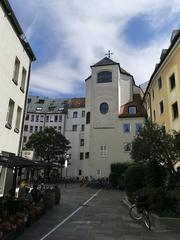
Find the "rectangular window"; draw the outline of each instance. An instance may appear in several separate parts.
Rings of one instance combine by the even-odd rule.
[[[61,126],[58,126],[58,131],[62,132],[61,131],[61,128],[62,130]]]
[[[46,122],[49,122],[49,116],[46,116]]]
[[[34,132],[33,131],[33,126],[30,126],[30,133]]]
[[[23,138],[23,143],[26,143],[27,141],[27,137],[25,135]]]
[[[82,118],[86,117],[85,116],[85,111],[83,109],[82,114]]]
[[[137,113],[137,109],[136,106],[129,106],[128,109],[128,113],[131,114],[136,114]]]
[[[37,107],[36,110],[37,112],[41,112],[42,111],[42,107]]]
[[[17,111],[16,123],[15,128],[15,132],[19,132],[20,124],[21,120],[22,108],[18,106]]]
[[[154,100],[154,88],[152,91],[152,97]]]
[[[77,118],[78,116],[78,112],[76,111],[77,112],[73,112],[73,118]]]
[[[130,124],[128,123],[124,124],[123,125],[123,133],[130,133],[131,128],[130,130]]]
[[[18,83],[19,70],[20,66],[20,62],[18,58],[16,57],[14,66],[13,79],[12,79],[15,84],[17,85]]]
[[[59,122],[62,122],[62,115],[59,115]]]
[[[174,119],[178,118],[179,114],[178,109],[178,105],[176,101],[172,106],[172,110],[173,118]]]
[[[7,122],[6,126],[7,128],[11,128],[13,116],[15,102],[11,99],[10,98],[9,102],[7,114],[6,120]]]
[[[80,160],[83,160],[84,158],[84,153],[82,152],[80,152]]]
[[[136,126],[136,134],[139,134],[143,127],[143,124],[141,123],[137,123]]]
[[[88,159],[89,157],[89,152],[86,152],[85,155],[85,159]]]
[[[29,118],[29,114],[27,114],[25,120],[27,120],[28,122]]]
[[[77,125],[73,125],[72,127],[72,131],[77,131]]]
[[[24,125],[24,130],[25,132],[28,131],[28,125]]]
[[[101,170],[99,168],[97,171],[97,175],[100,176],[101,174]]]
[[[154,121],[156,121],[156,113],[154,109],[153,113],[154,117]]]
[[[80,139],[80,146],[84,146],[84,139]]]
[[[50,122],[53,122],[54,120],[54,116],[52,115],[50,115]]]
[[[173,90],[174,89],[176,85],[175,80],[175,74],[174,73],[170,76],[169,80],[170,82],[170,90]]]
[[[84,131],[85,129],[85,125],[83,125],[85,124],[81,125],[81,131]]]
[[[164,105],[162,100],[159,104],[160,108],[160,114],[163,114],[164,112]]]
[[[79,176],[83,175],[82,174],[82,170],[80,168],[79,172]]]
[[[44,116],[42,114],[40,117],[40,122],[44,122]]]
[[[42,131],[43,129],[42,125],[41,127],[40,125],[39,130]]]
[[[55,115],[54,117],[54,121],[57,122],[58,120],[58,115]]]
[[[31,122],[34,122],[34,115],[31,115]]]
[[[36,122],[39,122],[39,115],[36,115]]]
[[[102,145],[101,147],[100,145],[100,156],[102,157],[106,157],[107,155],[107,146],[106,145]]]
[[[124,147],[124,151],[126,152],[130,152],[132,148],[132,144],[130,143],[123,143]]]
[[[35,132],[38,132],[38,126],[35,126]]]
[[[161,76],[158,80],[158,88],[161,89],[162,87],[162,81]]]
[[[25,68],[23,66],[22,73],[22,77],[21,84],[20,88],[23,93],[25,89],[26,78],[26,75],[27,73]]]

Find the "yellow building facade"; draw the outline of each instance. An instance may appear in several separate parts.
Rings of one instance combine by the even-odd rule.
[[[160,63],[156,65],[156,67],[151,77],[147,88],[144,97],[144,103],[147,109],[148,117],[158,124],[164,126],[167,132],[173,130],[180,131],[180,30],[175,30],[172,34],[171,39],[171,43],[168,49],[162,50]]]

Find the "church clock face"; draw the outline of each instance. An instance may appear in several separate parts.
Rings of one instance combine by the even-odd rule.
[[[108,104],[104,102],[100,104],[100,111],[102,114],[106,114],[108,112],[109,108]]]

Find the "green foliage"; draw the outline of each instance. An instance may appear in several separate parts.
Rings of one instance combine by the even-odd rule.
[[[38,132],[31,135],[27,144],[26,143],[26,148],[30,149],[29,148],[34,150],[36,155],[37,156],[41,158],[41,159],[49,162],[50,161],[54,160],[57,156],[61,156],[67,152],[70,148],[69,144],[71,143],[59,132],[58,132],[53,128],[46,128],[42,131]]]
[[[132,147],[131,156],[136,162],[144,164],[148,164],[152,162],[156,162],[159,165],[164,166],[164,168],[166,168],[170,175],[174,173],[174,168],[173,166],[176,161],[177,157],[177,152],[175,144],[173,135],[171,135],[165,132],[163,127],[160,126],[154,123],[147,121],[146,122],[144,127],[141,131],[140,134],[136,137],[132,143]]]
[[[125,179],[124,177],[125,183],[125,187],[126,193],[129,199],[131,199],[132,198],[134,193],[139,189],[143,188],[145,184],[145,180],[146,170],[144,166],[140,164],[134,164],[127,168],[127,170],[125,172]]]
[[[123,162],[125,163],[115,163],[111,164],[111,172],[109,178],[109,179],[111,183],[113,188],[117,188],[123,190],[124,188],[124,173],[125,171],[131,163],[127,162]]]

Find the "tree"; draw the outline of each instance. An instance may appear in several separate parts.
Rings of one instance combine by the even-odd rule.
[[[55,160],[58,156],[61,157],[60,161],[61,160],[62,161],[62,157],[71,147],[69,146],[70,142],[59,132],[57,132],[54,128],[50,127],[52,128],[46,128],[42,131],[35,133],[31,135],[27,144],[26,143],[26,148],[30,148],[34,150],[37,157],[41,157],[39,158],[44,161],[51,162]]]
[[[144,128],[143,128],[137,136],[132,143],[132,147],[131,156],[135,161],[135,162],[149,165],[151,167],[152,165],[154,169],[158,169],[158,167],[163,167],[167,170],[168,174],[169,177],[173,175],[175,171],[174,168],[174,163],[176,162],[177,156],[177,152],[174,140],[174,136],[165,132],[164,128],[156,124],[149,121],[146,121]],[[158,170],[157,173],[158,175]]]

